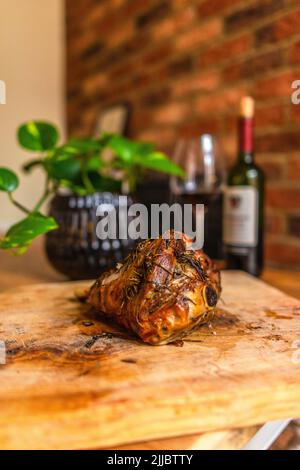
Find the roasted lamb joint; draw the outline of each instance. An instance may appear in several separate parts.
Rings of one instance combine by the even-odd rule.
[[[221,292],[220,275],[219,271],[215,265],[202,250],[193,251],[189,248],[191,240],[186,235],[181,235],[181,239],[175,239],[174,233],[170,233],[168,239],[164,238],[143,241],[138,246],[126,259],[123,264],[104,274],[95,282],[89,293],[88,302],[104,315],[115,319],[118,323],[139,336],[144,342],[156,345],[165,344],[181,338],[197,326],[210,320],[212,316]]]

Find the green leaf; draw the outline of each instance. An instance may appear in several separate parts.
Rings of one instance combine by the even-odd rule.
[[[58,180],[62,179],[74,181],[79,175],[82,167],[84,166],[85,171],[97,171],[103,167],[104,163],[100,155],[100,144],[93,140],[86,139],[76,140],[72,139],[66,144],[58,148],[55,152],[53,156],[47,159],[47,170],[50,176],[51,177]]]
[[[67,147],[68,152],[69,151],[80,153],[86,153],[92,151],[97,151],[101,149],[102,145],[98,140],[94,139],[83,138],[81,139],[75,139],[73,138],[68,141],[63,147]]]
[[[38,166],[44,167],[44,160],[40,159],[35,159],[29,161],[21,167],[25,173],[29,173],[36,167],[40,167]]]
[[[60,186],[71,190],[74,194],[77,194],[81,196],[84,196],[88,194],[88,192],[85,187],[84,187],[81,185],[72,183],[71,181],[65,180],[60,180]]]
[[[93,193],[94,192],[106,192],[104,191],[115,193],[121,193],[121,185],[122,185],[121,181],[115,180],[111,178],[102,176],[97,173],[89,173],[88,176],[91,183],[94,189]],[[74,193],[83,196],[91,193],[87,190],[82,181],[78,180],[79,181],[74,182],[67,180],[60,180],[60,186],[70,189]]]
[[[155,147],[152,143],[144,142],[137,142],[137,154],[141,156],[146,155],[155,151]]]
[[[150,143],[135,142],[118,135],[113,135],[109,140],[108,145],[115,153],[119,159],[113,164],[117,167],[122,168],[130,168],[130,166],[137,166],[174,175],[181,177],[185,175],[183,169],[173,162],[163,153],[154,151],[154,145]]]
[[[54,154],[56,155],[63,156],[69,156],[69,157],[73,156],[77,156],[79,153],[78,149],[68,145],[69,144],[65,144],[57,148]]]
[[[116,154],[120,158],[125,161],[129,161],[130,162],[136,154],[136,144],[131,142],[127,139],[124,138],[120,136],[115,136],[113,137],[112,137],[108,144],[108,145]]]
[[[0,168],[0,191],[3,191],[9,193],[13,192],[19,185],[19,180],[16,174],[12,171],[6,168]]]
[[[17,135],[18,141],[21,146],[27,150],[39,152],[48,150],[53,149],[56,145],[59,139],[59,134],[57,128],[53,125],[49,123],[45,122],[37,121],[30,121],[20,126],[18,130]]]
[[[115,137],[116,134],[111,133],[107,132],[103,132],[100,136],[100,137],[96,139],[98,143],[102,146],[102,148],[108,145],[108,144],[113,137]]]
[[[45,165],[46,163],[46,168],[50,177],[57,180],[68,180],[72,181],[76,179],[80,174],[81,170],[81,166],[80,161],[73,157],[66,155],[56,155],[46,160]]]
[[[110,139],[108,143],[108,147],[110,147],[115,153],[115,154],[125,162],[134,164],[135,157],[140,156],[146,155],[154,151],[154,146],[150,143],[145,143],[135,142],[124,137],[117,135],[113,135]]]
[[[51,217],[47,217],[39,213],[34,213],[36,214],[31,214],[24,219],[19,222],[11,227],[6,234],[4,238],[0,239],[0,248],[6,250],[13,249],[11,250],[16,250],[17,254],[21,254],[26,250],[33,240],[39,236],[57,228],[58,226],[55,220]]]
[[[89,178],[92,184],[96,191],[103,192],[107,191],[108,192],[117,193],[121,193],[122,182],[111,178],[100,175],[97,173],[89,173]]]
[[[97,140],[93,139],[81,138],[83,139],[71,139],[57,149],[56,153],[60,155],[71,156],[77,156],[86,154],[91,152],[95,153],[100,151],[103,147],[102,143]]]
[[[185,173],[183,169],[171,160],[164,154],[160,152],[154,152],[144,157],[140,157],[136,160],[136,164],[142,167],[147,169],[161,172],[173,175],[180,177],[185,177]]]
[[[100,169],[103,168],[104,164],[103,160],[98,156],[100,155],[95,155],[90,157],[89,157],[87,162],[86,163],[86,170],[89,171],[96,172]]]

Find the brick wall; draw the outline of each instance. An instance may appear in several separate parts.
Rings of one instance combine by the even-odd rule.
[[[68,123],[70,134],[89,135],[93,130],[101,108],[123,101],[129,102],[132,110],[129,129],[130,137],[155,141],[164,151],[171,152],[175,141],[180,136],[195,136],[202,132],[212,132],[221,139],[226,157],[230,163],[236,155],[235,111],[240,97],[246,93],[256,97],[256,145],[257,161],[265,170],[267,177],[267,220],[266,255],[269,263],[300,267],[300,106],[291,105],[291,82],[300,78],[300,0],[75,0],[67,0],[67,71]]]

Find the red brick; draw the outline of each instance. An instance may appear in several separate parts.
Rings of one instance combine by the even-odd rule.
[[[151,90],[149,90],[142,96],[141,97],[139,101],[139,107],[151,108],[160,105],[164,104],[170,100],[171,92],[170,87],[166,86],[160,86],[159,88]]]
[[[96,25],[98,25],[104,20],[117,13],[118,17],[129,18],[135,15],[140,14],[146,10],[151,4],[152,0],[143,0],[142,2],[139,0],[130,0],[129,2],[125,0],[110,0],[107,2],[102,2],[91,0],[94,3],[90,9],[86,4],[86,0],[84,0],[83,5],[83,11],[81,12],[77,11],[78,18],[83,19],[87,29],[88,29]],[[69,10],[76,10],[78,0],[76,0],[76,9],[74,4],[74,0],[71,0],[72,4],[69,8]]]
[[[93,133],[96,123],[98,116],[99,116],[98,111],[96,108],[89,108],[88,111],[83,114],[82,119],[81,121],[83,126],[90,129],[90,133]]]
[[[267,179],[267,181],[277,181],[283,177],[284,173],[284,166],[281,161],[276,161],[268,159],[262,160],[257,158],[259,166],[262,168]]]
[[[124,5],[126,5],[127,1],[128,0],[110,0],[109,4],[110,8],[114,9],[118,9],[122,7]]]
[[[236,135],[238,131],[238,124],[237,107],[233,106],[230,114],[226,114],[226,119],[223,119],[223,132],[227,134],[232,134]]]
[[[88,48],[95,42],[95,35],[94,31],[90,30],[86,30],[83,34],[77,35],[77,37],[72,38],[72,47],[70,52],[70,56],[73,57],[77,57],[79,56]]]
[[[190,111],[190,107],[185,103],[171,103],[167,105],[162,107],[161,107],[154,112],[154,119],[156,123],[163,124],[175,124],[186,119],[189,115]]]
[[[91,29],[91,31],[94,31],[94,38],[96,34],[100,36],[96,36],[98,37],[102,37],[105,35],[109,40],[109,35],[113,32],[118,31],[117,30],[119,26],[119,17],[118,13],[110,10],[104,15],[100,17],[102,18],[97,18],[97,20],[93,26],[93,28],[85,28],[87,29]]]
[[[292,152],[300,148],[300,132],[297,130],[290,130],[286,131],[281,129],[279,130],[260,135],[256,135],[255,144],[257,151],[263,153],[273,152],[277,153],[288,152]]]
[[[128,63],[128,69],[126,75],[129,77],[136,73],[137,67],[136,62],[140,52],[143,48],[148,46],[150,38],[150,34],[148,31],[144,31],[114,48],[108,48],[92,63],[85,63],[85,68],[86,74],[90,74],[97,70],[105,71],[114,67],[118,67],[123,63]],[[139,48],[135,45],[139,43]]]
[[[160,2],[152,3],[150,7],[146,11],[136,18],[136,27],[141,29],[149,26],[156,23],[160,18],[165,17],[171,13],[172,9],[171,3],[167,0],[160,0]]]
[[[243,77],[243,64],[241,63],[233,63],[235,64],[230,64],[226,67],[224,68],[223,73],[223,78],[225,83],[231,83],[236,82],[242,79]]]
[[[276,50],[262,54],[250,56],[240,62],[235,64],[231,64],[226,68],[224,69],[223,76],[226,82],[232,83],[231,82],[240,80],[245,79],[254,78],[264,73],[270,73],[271,70],[275,71],[278,68],[284,63],[284,54],[280,51]]]
[[[84,15],[85,13],[85,15],[89,14],[89,12],[93,11],[93,6],[94,0],[77,0],[76,7],[77,8],[73,8],[74,6],[74,1],[72,0],[66,0],[66,15],[67,19],[71,19],[72,21],[77,22],[78,18]]]
[[[149,65],[153,67],[158,63],[165,62],[167,56],[169,58],[174,50],[172,44],[168,43],[158,43],[160,44],[150,51],[143,54],[141,58],[140,57],[139,62],[145,65]]]
[[[248,34],[232,39],[226,41],[222,41],[222,43],[210,48],[202,53],[200,56],[199,61],[200,66],[207,66],[221,63],[221,62],[235,58],[249,50],[251,46],[251,36]]]
[[[277,242],[267,241],[265,248],[265,254],[268,260],[282,265],[283,266],[288,266],[288,265],[299,268],[300,262],[300,249],[299,244],[297,245],[288,244],[286,241],[279,241]]]
[[[175,144],[178,138],[177,132],[176,134],[175,128],[170,128],[160,126],[156,128],[149,128],[137,134],[136,137],[140,140],[145,141],[152,142],[157,145],[159,149],[168,148],[175,148]]]
[[[219,138],[224,156],[231,165],[237,154],[237,111],[240,98],[245,94],[256,96],[256,144],[257,162],[265,171],[267,183],[267,243],[292,245],[298,235],[298,219],[300,212],[300,157],[300,106],[292,106],[290,101],[292,80],[300,79],[300,39],[293,34],[300,31],[298,24],[300,12],[299,0],[203,0],[100,0],[67,0],[67,112],[69,132],[73,135],[86,136],[91,134],[100,109],[125,101],[131,106],[130,137],[152,141],[172,155],[176,140],[181,136],[196,136],[204,132],[211,132]],[[269,251],[269,255],[275,263],[277,258]],[[284,256],[277,263],[285,262]],[[292,19],[292,7],[296,15]]]
[[[132,22],[128,22],[124,21],[120,27],[115,29],[113,33],[114,34],[109,35],[108,38],[107,46],[110,47],[116,47],[118,46],[127,40],[133,37],[134,31],[134,26]]]
[[[240,28],[248,27],[263,18],[267,17],[271,14],[282,9],[284,4],[284,0],[259,0],[249,5],[249,2],[244,2],[244,7],[236,11],[229,15],[225,18],[225,22],[226,30],[230,32],[235,31]]]
[[[297,215],[290,215],[288,218],[288,233],[293,236],[296,237],[300,238],[300,216],[299,214]]]
[[[205,17],[213,15],[218,15],[231,7],[237,5],[235,4],[243,3],[243,0],[206,0],[200,4],[197,8],[200,19],[204,18]]]
[[[154,25],[152,31],[155,38],[159,38],[160,42],[169,38],[173,38],[173,35],[180,33],[182,30],[187,28],[191,26],[195,17],[195,13],[193,8],[188,7],[183,10],[160,21]]]
[[[300,124],[300,104],[298,105],[291,104],[290,107],[290,121],[293,123]]]
[[[130,91],[131,91],[135,93],[140,90],[149,87],[149,84],[151,84],[151,77],[149,74],[141,72],[142,73],[139,73],[135,76],[133,76],[130,82]]]
[[[178,135],[181,137],[188,138],[197,137],[201,134],[206,133],[217,134],[220,128],[218,119],[216,118],[209,119],[201,117],[203,118],[191,119],[193,118],[186,119],[185,123],[181,125],[178,131]]]
[[[109,83],[113,83],[122,81],[129,78],[128,69],[129,67],[133,67],[135,61],[133,60],[127,60],[129,61],[117,63],[114,67],[107,71],[105,71],[105,73],[108,77],[108,79]]]
[[[265,229],[266,233],[270,234],[275,235],[279,234],[283,232],[285,228],[284,218],[282,215],[269,213],[268,209],[266,212],[265,225]]]
[[[264,127],[275,125],[277,126],[283,124],[285,117],[285,109],[283,105],[272,105],[270,106],[265,106],[260,108],[256,110],[255,119],[255,123],[258,129],[262,129]]]
[[[256,44],[260,45],[268,43],[273,43],[294,35],[298,34],[300,26],[300,11],[294,11],[280,18],[274,22],[263,27],[256,32]]]
[[[192,76],[187,80],[185,78],[179,81],[176,81],[172,86],[173,94],[177,97],[181,97],[190,93],[213,91],[219,86],[220,82],[220,77],[219,72],[203,72],[199,71],[196,75]]]
[[[300,41],[299,41],[291,45],[288,53],[289,59],[289,60],[292,65],[300,63]]]
[[[186,75],[193,70],[194,66],[194,62],[192,56],[190,55],[186,55],[181,57],[170,62],[168,67],[167,68],[171,77],[172,78],[176,77],[180,75]]]
[[[191,9],[194,9],[194,6],[190,4],[192,3],[194,3],[190,1],[192,0],[172,0],[172,2],[174,9],[179,10],[185,9],[189,7],[191,7]]]
[[[153,122],[153,118],[152,113],[144,109],[145,110],[141,109],[134,113],[129,122],[130,122],[130,133],[131,135],[135,135],[141,132],[146,130],[151,126]]]
[[[288,178],[292,180],[299,180],[300,182],[300,157],[298,154],[298,156],[294,158],[290,158],[288,162]]]
[[[270,98],[290,96],[292,91],[291,86],[292,82],[298,78],[299,78],[300,72],[298,71],[292,72],[288,71],[278,75],[257,81],[255,87],[255,94],[256,98]]]
[[[235,110],[237,111],[239,103],[241,97],[247,94],[247,87],[235,87],[228,89],[221,89],[217,94],[200,97],[195,101],[195,107],[197,110],[197,112],[207,114],[230,113]]]
[[[104,5],[103,3],[95,3],[91,8],[85,7],[84,7],[82,11],[79,10],[74,8],[74,1],[71,0],[72,4],[71,6],[66,10],[72,12],[73,10],[73,16],[75,11],[78,16],[78,18],[83,18],[84,20],[85,25],[88,25],[88,28],[91,29],[91,26],[100,21],[109,13],[108,5]]]
[[[119,12],[120,16],[129,18],[130,17],[134,17],[145,12],[146,10],[152,6],[153,2],[153,0],[142,0],[144,1],[138,0],[125,0],[124,5]],[[111,0],[108,1],[109,4]]]
[[[237,155],[238,154],[237,141],[236,134],[228,134],[223,137],[221,143],[222,151],[224,152],[224,156],[229,159],[230,164],[229,165],[230,168],[236,161]]]
[[[285,188],[280,189],[276,188],[268,188],[266,194],[267,195],[266,202],[269,207],[278,208],[288,210],[296,209],[300,207],[300,189],[291,188],[293,189]]]
[[[86,95],[94,95],[102,88],[106,85],[108,84],[108,77],[105,73],[101,72],[90,77],[83,81],[83,87],[82,85],[83,90]]]
[[[199,46],[208,42],[217,37],[221,34],[222,28],[222,24],[221,20],[216,18],[209,21],[202,25],[197,26],[181,35],[177,38],[176,44],[176,48],[178,51],[187,50],[191,50]]]

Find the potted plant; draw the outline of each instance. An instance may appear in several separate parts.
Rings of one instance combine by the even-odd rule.
[[[37,155],[23,166],[24,173],[29,173],[38,166],[44,171],[45,183],[43,192],[33,207],[29,209],[15,199],[14,192],[19,187],[19,180],[16,174],[8,168],[0,168],[0,191],[5,192],[10,200],[25,216],[11,227],[0,240],[0,249],[9,250],[16,254],[22,254],[37,237],[46,234],[46,251],[49,259],[56,269],[73,279],[92,278],[124,257],[130,247],[128,240],[115,240],[111,242],[102,242],[96,236],[96,207],[103,202],[118,205],[118,195],[127,193],[132,199],[137,182],[141,179],[147,170],[151,170],[179,176],[183,176],[185,172],[164,154],[156,150],[153,144],[134,141],[118,135],[105,133],[95,138],[70,139],[61,145],[58,129],[53,124],[37,121],[31,121],[20,126],[17,132],[18,143],[27,151],[33,152]],[[45,201],[50,201],[49,210],[47,216],[42,212]]]

